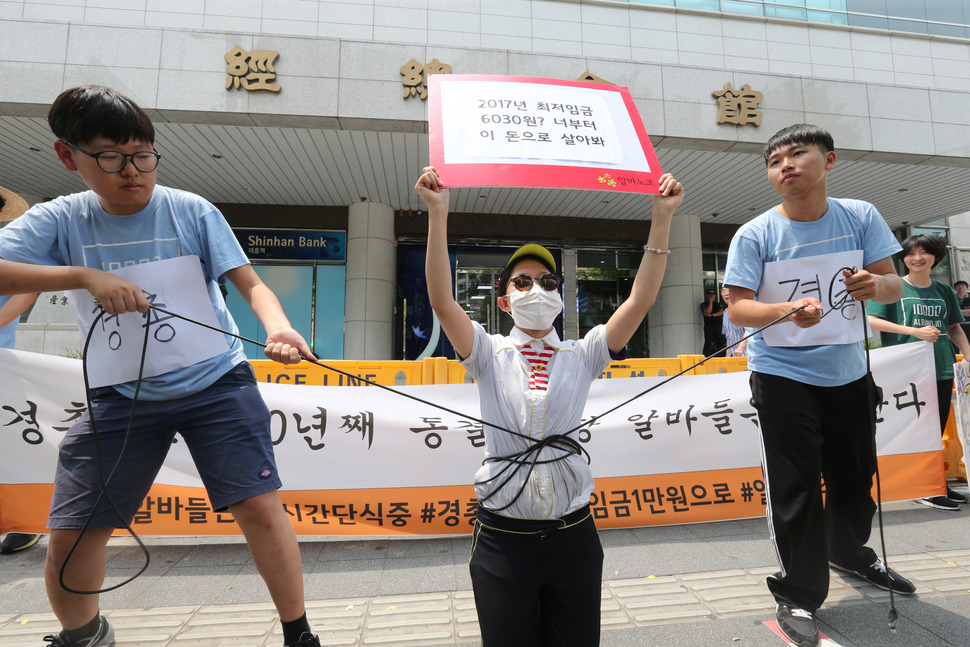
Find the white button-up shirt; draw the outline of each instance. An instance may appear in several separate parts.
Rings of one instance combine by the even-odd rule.
[[[511,336],[489,335],[480,324],[474,323],[474,340],[471,354],[461,363],[478,383],[482,419],[487,423],[515,431],[535,441],[571,430],[580,424],[590,385],[611,362],[604,324],[595,327],[581,340],[560,341],[554,330],[540,340],[534,340],[518,328],[513,328]],[[588,504],[593,487],[593,477],[585,456],[573,454],[562,460],[538,464],[533,468],[511,465],[506,461],[487,461],[476,473],[476,494],[483,506],[506,516],[525,519],[551,519],[563,516]],[[530,364],[519,350],[526,344],[533,344],[538,351],[548,345],[556,349],[548,365],[549,380],[547,390],[530,389]],[[530,440],[485,425],[486,457],[504,457],[518,453],[530,446]],[[565,454],[564,450],[547,447],[541,451],[540,461]],[[524,489],[520,497],[503,510],[524,485]],[[509,482],[493,493],[511,475]],[[504,469],[503,474],[489,480]]]

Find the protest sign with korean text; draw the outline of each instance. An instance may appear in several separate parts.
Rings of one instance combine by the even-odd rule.
[[[476,75],[432,75],[429,79],[429,129],[430,161],[448,186],[506,186],[585,189],[656,194],[661,168],[628,89],[606,84],[525,77]]]

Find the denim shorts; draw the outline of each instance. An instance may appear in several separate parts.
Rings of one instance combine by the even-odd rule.
[[[137,401],[129,434],[129,420],[133,402],[110,387],[91,389],[91,407],[67,433],[60,445],[48,528],[82,528],[97,501],[97,510],[91,518],[90,526],[100,528],[122,527],[133,518],[149,490],[177,433],[186,444],[208,493],[213,510],[222,512],[230,505],[281,486],[275,461],[270,428],[270,413],[259,392],[252,367],[246,362],[235,367],[206,389],[185,398],[165,401]],[[113,511],[102,494],[102,475],[108,482],[108,493],[118,512]],[[95,418],[96,429],[92,430],[91,415]]]

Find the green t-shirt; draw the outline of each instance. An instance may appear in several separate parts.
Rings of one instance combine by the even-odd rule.
[[[900,325],[917,328],[931,326],[937,328],[941,333],[933,345],[936,375],[937,380],[954,379],[953,366],[956,360],[954,348],[947,334],[947,326],[964,321],[955,291],[947,284],[934,279],[928,288],[918,288],[903,279],[903,294],[899,301],[893,304],[885,305],[870,301],[867,305],[867,313]],[[884,347],[919,341],[916,337],[910,335],[882,332],[881,337]]]

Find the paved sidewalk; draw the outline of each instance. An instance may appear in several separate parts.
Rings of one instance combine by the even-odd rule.
[[[774,605],[763,578],[776,570],[764,518],[729,522],[601,531],[605,553],[602,646],[716,646],[781,647],[785,644],[762,623],[774,619]],[[324,645],[424,647],[480,644],[467,564],[470,538],[458,537],[344,540],[313,537],[301,539],[309,617]],[[147,538],[151,560],[147,571],[133,582],[103,596],[102,607],[116,628],[118,645],[157,647],[281,646],[280,622],[240,537]],[[832,574],[831,596],[819,613],[820,629],[842,647],[970,645],[970,505],[958,512],[944,512],[907,502],[884,506],[885,531],[890,564],[917,584],[916,596],[897,597],[898,633],[890,633],[887,623],[889,595],[852,576]],[[44,645],[43,636],[58,630],[43,589],[44,538],[36,548],[0,557],[0,647]],[[116,538],[109,544],[109,586],[125,580],[144,564],[144,556],[131,538]],[[872,544],[880,552],[876,527]]]

